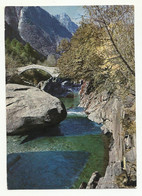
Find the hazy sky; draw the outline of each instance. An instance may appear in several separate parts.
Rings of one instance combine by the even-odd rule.
[[[72,20],[73,21],[77,23],[81,20],[81,16],[84,15],[84,10],[82,6],[41,6],[41,8],[45,9],[47,11],[52,15],[54,15],[62,13],[66,13]]]

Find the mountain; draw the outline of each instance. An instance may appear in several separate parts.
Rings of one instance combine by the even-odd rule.
[[[71,19],[66,13],[61,13],[63,14],[55,15],[55,16],[58,21],[72,33],[72,34],[75,33],[76,29],[77,31],[78,25],[74,23]]]
[[[5,24],[5,30],[6,28],[5,35],[5,39],[9,38],[11,40],[15,38],[22,43],[25,44],[24,40],[21,38],[18,31],[14,29],[8,24],[7,23],[6,21]]]
[[[47,12],[41,8],[37,6],[38,7],[15,7],[9,6],[5,8],[5,23],[6,21],[5,32],[6,38],[10,36],[9,30],[10,31],[12,32],[12,38],[15,31],[15,36],[18,37],[18,41],[21,38],[24,42],[28,42],[34,49],[45,56],[48,56],[48,54],[57,52],[56,51],[56,47],[63,38],[71,39],[72,35],[54,16],[52,16]]]

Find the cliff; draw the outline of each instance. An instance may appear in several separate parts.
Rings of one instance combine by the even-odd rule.
[[[97,189],[108,188],[132,188],[136,186],[136,143],[135,126],[134,128],[135,120],[135,96],[129,95],[123,100],[120,96],[113,94],[113,95],[106,91],[96,94],[96,92],[90,92],[90,86],[89,82],[84,82],[84,83],[80,92],[81,98],[81,102],[79,106],[84,107],[89,119],[98,123],[103,123],[102,129],[104,134],[111,135],[110,143],[109,148],[109,163],[106,169],[105,176],[100,179],[96,187]]]

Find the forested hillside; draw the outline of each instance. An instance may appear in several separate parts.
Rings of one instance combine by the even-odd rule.
[[[18,65],[14,67],[25,65],[29,63],[37,63],[38,60],[42,61],[46,58],[44,56],[40,54],[35,50],[31,47],[29,43],[27,43],[24,45],[16,39],[15,38],[10,41],[11,40],[7,38],[6,43],[5,41],[6,57],[6,68],[7,68],[11,65],[8,63],[10,59],[13,59],[17,64]]]
[[[8,37],[5,42],[5,51],[6,69],[6,81],[9,82],[16,82],[21,83],[21,79],[20,78],[16,73],[16,68],[18,67],[25,66],[29,64],[43,63],[46,62],[45,57],[41,54],[40,54],[35,50],[31,47],[29,43],[23,44],[16,39],[15,38],[11,40]],[[32,80],[33,76],[36,78],[41,78],[39,77],[43,78],[43,72],[42,74],[35,70],[31,71],[33,70],[27,72],[28,76],[28,80]],[[44,76],[44,78],[48,78],[46,77]],[[40,77],[39,76],[40,74]]]

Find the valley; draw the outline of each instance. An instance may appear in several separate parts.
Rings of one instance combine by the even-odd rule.
[[[72,20],[74,10],[77,10],[77,6],[71,6],[72,12],[72,16],[65,13],[57,13],[52,15],[40,7],[14,7],[10,6],[5,8],[5,19],[6,85],[7,135],[7,177],[8,189],[99,189],[132,188],[136,188],[136,138],[135,99],[135,74],[134,51],[134,13],[133,6],[84,6],[84,9],[88,15],[80,18],[80,25],[75,24]]]

